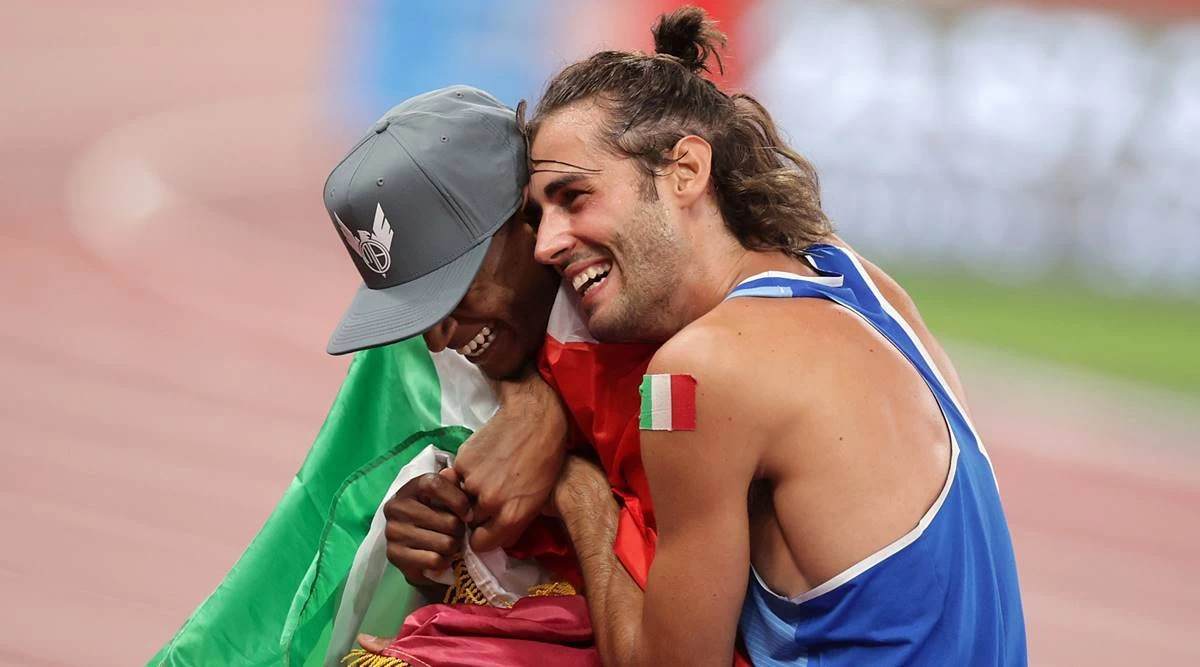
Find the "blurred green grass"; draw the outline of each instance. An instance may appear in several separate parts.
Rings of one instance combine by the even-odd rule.
[[[939,338],[983,344],[1038,359],[1200,396],[1200,306],[1197,302],[1102,294],[1072,279],[1056,279],[1023,286],[1007,286],[964,275],[936,275],[900,269],[893,273],[917,303],[926,323]]]

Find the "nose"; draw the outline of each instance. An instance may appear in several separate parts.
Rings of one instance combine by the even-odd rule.
[[[430,352],[439,352],[447,348],[454,334],[457,327],[457,321],[452,317],[448,315],[422,335]]]
[[[569,233],[569,223],[565,214],[548,207],[543,210],[537,231],[535,250],[535,257],[537,261],[544,264],[553,265],[560,263],[566,256],[575,243],[574,237]]]

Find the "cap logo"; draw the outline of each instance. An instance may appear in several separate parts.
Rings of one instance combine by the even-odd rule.
[[[391,263],[390,250],[393,237],[393,231],[382,209],[381,204],[377,205],[372,231],[357,230],[357,237],[340,219],[335,211],[334,216],[341,232],[348,244],[361,259],[368,268],[381,275],[386,275]]]

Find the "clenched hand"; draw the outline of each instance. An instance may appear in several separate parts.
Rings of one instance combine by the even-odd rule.
[[[459,485],[457,473],[451,468],[437,473],[429,473],[416,477],[405,484],[384,506],[383,511],[386,518],[387,557],[404,575],[411,584],[421,586],[431,583],[423,573],[427,570],[440,570],[449,566],[451,559],[462,551],[465,526],[471,519],[471,510],[468,498]]]
[[[463,480],[463,489],[475,499],[471,547],[480,552],[513,544],[546,503],[558,477],[566,450],[566,412],[557,395],[535,372],[529,371],[520,379],[497,383],[500,407],[496,415],[460,447],[453,466]]]

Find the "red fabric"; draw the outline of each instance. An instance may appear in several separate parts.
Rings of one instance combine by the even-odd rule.
[[[619,560],[641,588],[645,588],[657,541],[652,500],[640,454],[640,385],[657,345],[574,342],[564,343],[548,334],[539,357],[539,370],[545,380],[558,392],[582,435],[595,450],[613,488],[622,505],[614,551]],[[734,667],[750,667],[740,643],[733,660]]]
[[[580,596],[522,598],[509,609],[463,604],[434,604],[421,607],[407,617],[398,635],[380,655],[405,660],[415,667],[466,667],[527,666],[600,667],[601,661],[594,642],[585,600]]]
[[[644,514],[640,501],[636,496],[624,494],[618,491],[617,494],[622,503],[622,508],[619,516],[618,529],[614,545],[614,552],[637,584],[644,590],[656,545],[656,532],[644,524]]]
[[[653,558],[656,537],[653,511],[648,484],[641,459],[639,433],[640,395],[638,390],[657,345],[571,342],[563,343],[548,334],[539,357],[539,370],[548,383],[559,393],[579,430],[596,452],[615,493],[623,501],[615,554],[634,578],[644,588],[649,565]]]

